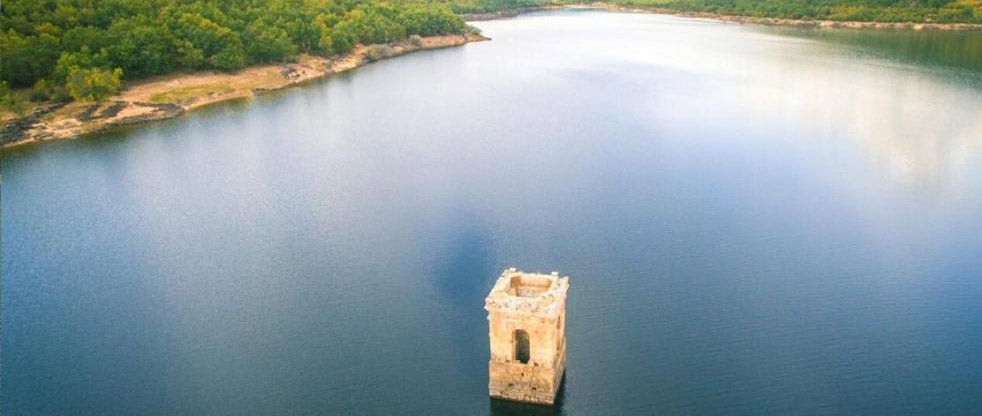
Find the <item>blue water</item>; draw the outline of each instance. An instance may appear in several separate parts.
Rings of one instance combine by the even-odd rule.
[[[648,15],[564,11],[477,24],[494,40],[379,62],[327,81],[130,130],[14,150],[2,155],[0,210],[0,404],[3,415],[290,415],[377,414],[750,415],[973,415],[982,410],[982,82],[982,70],[888,50],[888,42],[842,41],[813,33]],[[559,407],[553,409],[491,401],[487,396],[487,329],[482,299],[502,268],[569,274],[568,367]]]

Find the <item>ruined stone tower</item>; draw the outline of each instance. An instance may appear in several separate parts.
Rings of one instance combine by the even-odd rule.
[[[526,273],[512,268],[503,272],[486,298],[485,308],[488,312],[490,347],[489,374],[489,392],[491,397],[539,404],[553,405],[566,365],[565,306],[568,287],[568,277],[560,277],[555,271],[551,275]]]

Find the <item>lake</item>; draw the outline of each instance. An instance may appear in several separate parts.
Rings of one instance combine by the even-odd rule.
[[[982,33],[852,32],[775,28],[653,15],[566,10],[476,23],[492,41],[390,59],[317,83],[144,126],[77,140],[23,147],[3,154],[0,238],[2,415],[285,415],[382,414],[501,415],[765,415],[971,415],[982,409],[982,67],[978,56]],[[569,274],[568,366],[559,406],[553,409],[488,400],[487,394],[488,329],[482,300],[498,275],[506,267]]]

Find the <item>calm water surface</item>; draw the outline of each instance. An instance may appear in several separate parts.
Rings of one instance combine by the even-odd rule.
[[[937,51],[961,47],[965,33],[910,43],[903,33],[870,35],[767,28],[648,15],[566,11],[478,24],[494,40],[388,60],[321,83],[128,131],[17,150],[2,157],[2,415],[47,415],[442,414],[687,415],[971,415],[982,407],[982,67]],[[499,271],[509,266],[570,274],[568,369],[560,406],[555,410],[493,402],[487,398],[487,331],[482,299]]]

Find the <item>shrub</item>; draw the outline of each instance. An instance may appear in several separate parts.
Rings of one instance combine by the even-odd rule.
[[[419,47],[423,46],[423,41],[421,36],[417,35],[411,35],[409,38],[410,43],[414,46]]]
[[[0,81],[0,112],[10,112],[18,115],[22,115],[25,108],[23,100],[13,91],[9,87],[6,81]]]
[[[368,46],[365,53],[365,57],[370,61],[376,61],[390,57],[393,55],[394,51],[389,45],[379,44],[374,44],[369,46]]]
[[[37,81],[33,86],[30,93],[30,100],[36,102],[48,100],[50,99],[54,88],[54,84],[46,79],[42,78]]]
[[[83,69],[74,66],[69,72],[67,79],[66,86],[70,95],[77,101],[101,101],[115,94],[120,90],[121,86],[122,69],[118,68],[111,71],[100,68]]]

